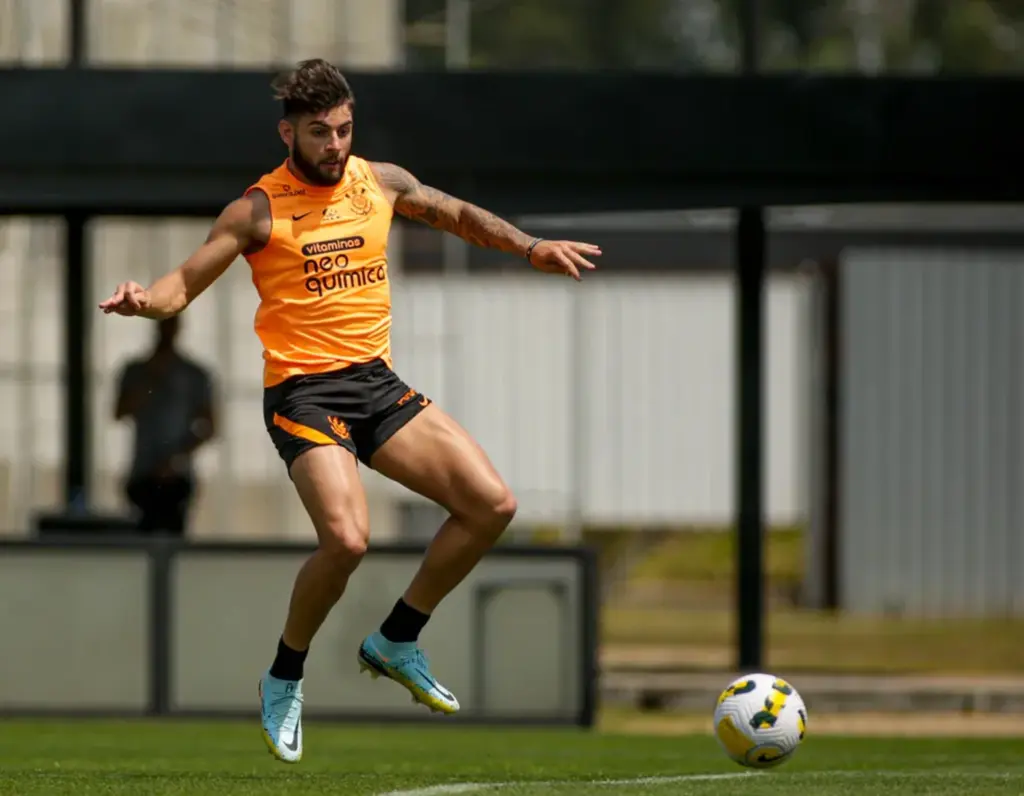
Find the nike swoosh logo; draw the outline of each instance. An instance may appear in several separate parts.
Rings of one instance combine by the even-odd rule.
[[[297,727],[296,731],[294,732],[293,737],[291,743],[285,743],[286,748],[293,752],[298,751],[299,740],[301,729],[301,727]]]
[[[297,214],[299,215],[293,214],[292,217],[293,221],[297,221],[302,219],[309,215],[313,211],[309,211],[302,214]]]
[[[419,668],[418,671],[424,678],[440,695],[449,700],[454,700],[454,696],[442,687],[426,672]]]

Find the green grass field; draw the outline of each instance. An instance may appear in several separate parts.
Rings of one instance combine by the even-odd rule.
[[[344,794],[354,796],[440,796],[491,792],[503,796],[652,794],[656,796],[691,794],[759,796],[786,792],[833,796],[844,794],[1015,795],[1024,794],[1024,740],[947,739],[925,740],[814,737],[813,730],[794,760],[773,772],[749,774],[723,757],[711,736],[645,736],[563,730],[486,730],[445,727],[403,728],[306,725],[305,759],[295,767],[277,763],[264,751],[257,723],[177,722],[13,721],[0,721],[0,794],[34,795],[91,794],[145,796],[208,794],[219,796]]]

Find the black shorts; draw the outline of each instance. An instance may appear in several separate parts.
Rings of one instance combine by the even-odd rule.
[[[301,453],[321,445],[338,445],[350,451],[369,467],[370,456],[394,434],[431,402],[427,398],[406,384],[380,359],[329,373],[296,376],[264,390],[264,415],[267,430],[288,470]]]

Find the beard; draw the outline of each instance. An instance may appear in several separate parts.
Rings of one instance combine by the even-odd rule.
[[[305,180],[314,185],[327,187],[338,184],[343,178],[348,157],[347,155],[339,158],[340,167],[336,176],[325,172],[321,166],[313,162],[302,154],[301,150],[297,145],[292,148],[291,157],[293,165]]]

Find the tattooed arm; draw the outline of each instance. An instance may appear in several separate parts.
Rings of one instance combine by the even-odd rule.
[[[533,238],[497,216],[472,204],[455,198],[439,190],[422,184],[408,171],[394,164],[374,163],[373,169],[379,181],[386,191],[394,194],[393,204],[396,212],[410,219],[419,221],[437,229],[453,234],[477,246],[496,249],[524,257]]]
[[[600,248],[589,244],[566,241],[548,241],[528,235],[511,224],[486,210],[423,184],[405,169],[390,163],[372,163],[371,167],[376,178],[393,204],[395,212],[409,219],[419,221],[439,230],[453,234],[479,247],[495,249],[527,258],[533,266],[545,272],[566,274],[579,280],[579,269],[593,269],[594,265],[584,258],[583,254],[600,255]]]

